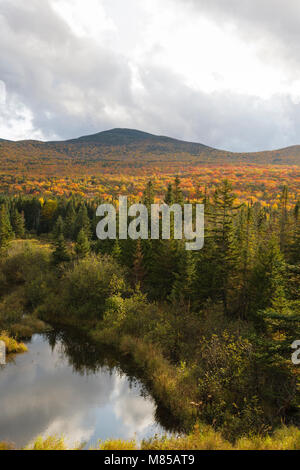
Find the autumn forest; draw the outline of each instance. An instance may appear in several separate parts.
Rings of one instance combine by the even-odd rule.
[[[76,373],[96,374],[101,349],[109,347],[128,364],[156,403],[156,418],[167,434],[147,437],[142,440],[109,440],[98,444],[98,449],[299,449],[300,436],[299,367],[292,362],[292,343],[300,337],[300,168],[297,153],[292,158],[290,149],[284,162],[284,151],[256,154],[229,154],[203,146],[126,130],[117,130],[64,143],[0,142],[0,242],[2,256],[0,266],[0,339],[6,343],[8,357],[30,354],[30,339],[40,335],[49,341],[53,349],[58,340]],[[202,251],[185,251],[183,240],[150,240],[98,240],[96,234],[96,207],[103,202],[116,203],[119,195],[126,195],[131,202],[142,202],[148,207],[155,202],[170,204],[203,203],[205,207],[205,243]],[[27,443],[31,449],[68,449],[62,437],[47,435]],[[17,446],[8,442],[0,427],[3,449]],[[84,352],[87,344],[94,349],[93,360]],[[71,329],[79,332],[80,341],[65,333]]]

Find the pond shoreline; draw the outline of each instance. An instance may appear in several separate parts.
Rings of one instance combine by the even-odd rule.
[[[100,437],[105,440],[112,437],[124,439],[132,438],[136,432],[138,439],[166,432],[158,422],[155,402],[129,368],[125,368],[110,348],[98,348],[84,336],[74,336],[74,332],[58,331],[53,329],[47,333],[35,335],[28,344],[29,349],[28,354],[16,357],[14,361],[9,363],[0,371],[1,383],[0,398],[3,408],[0,420],[0,440],[15,442],[19,448],[27,445],[29,441],[39,435],[44,438],[53,434],[66,436],[66,443],[87,442],[88,446],[95,445]]]

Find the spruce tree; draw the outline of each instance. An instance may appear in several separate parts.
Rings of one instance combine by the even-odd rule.
[[[219,287],[215,294],[221,298],[225,314],[230,314],[229,301],[229,294],[234,288],[234,281],[237,271],[237,248],[234,237],[234,225],[233,227],[234,213],[241,207],[234,205],[236,197],[233,193],[231,184],[226,179],[215,192],[209,216],[211,224],[211,232],[215,247],[213,262],[215,266],[215,273],[216,283]]]
[[[281,206],[280,225],[280,250],[284,253],[286,252],[287,244],[288,244],[289,232],[288,225],[289,227],[288,221],[289,217],[288,216],[288,190],[287,186],[284,186],[281,197],[280,206]]]
[[[152,240],[153,247],[152,254],[151,271],[147,264],[148,272],[147,280],[150,292],[150,296],[154,299],[165,299],[170,296],[175,279],[175,276],[178,271],[178,260],[179,256],[178,249],[178,241],[170,239],[171,240]]]
[[[178,176],[175,178],[174,189],[174,203],[182,205],[184,204],[184,199],[181,188],[180,187],[180,180]]]
[[[53,260],[55,265],[57,265],[70,261],[70,256],[68,251],[67,248],[63,234],[60,234],[55,242],[55,249],[53,253]]]
[[[11,222],[12,228],[14,233],[17,238],[23,238],[25,234],[25,227],[24,212],[20,213],[17,209],[18,208],[14,208],[12,212],[11,218]]]
[[[145,273],[143,263],[143,256],[141,240],[139,239],[138,238],[136,245],[136,250],[133,263],[133,269],[132,269],[134,285],[137,285],[142,286],[143,281],[145,276]]]
[[[274,236],[269,240],[262,242],[259,248],[257,261],[256,261],[251,278],[251,297],[252,313],[256,314],[260,311],[270,307],[283,308],[286,304],[286,291],[287,267],[283,255],[280,250],[280,248],[275,236]]]
[[[255,237],[253,215],[253,210],[249,203],[247,207],[242,207],[238,219],[238,223],[236,236],[237,240],[239,263],[240,292],[239,299],[239,309],[241,317],[246,317],[249,305],[249,292],[251,271],[253,267],[253,263],[255,252]]]
[[[300,199],[296,204],[293,213],[293,235],[291,243],[289,256],[290,262],[292,265],[296,265],[300,264]]]
[[[179,256],[178,267],[178,271],[175,275],[175,279],[172,290],[170,298],[174,303],[179,303],[179,305],[185,305],[189,311],[193,294],[195,275],[195,262],[193,254],[191,251],[187,251],[184,246],[180,249]]]
[[[67,239],[72,240],[74,239],[75,226],[76,214],[75,207],[73,199],[70,199],[72,200],[68,203],[65,220],[64,235]]]
[[[170,183],[168,186],[166,194],[164,201],[167,205],[171,206],[174,202],[174,196],[172,184]]]
[[[5,204],[2,204],[0,210],[0,248],[5,248],[13,237],[13,232],[10,221],[9,213]]]
[[[122,253],[119,241],[116,239],[111,253],[112,255],[119,264],[121,261]]]
[[[78,235],[75,247],[76,255],[77,253],[78,258],[83,258],[87,256],[90,252],[90,244],[88,238],[84,229],[81,229]]]
[[[54,238],[57,240],[60,235],[64,235],[64,224],[63,220],[61,216],[59,216],[54,226],[53,233]]]
[[[143,196],[143,203],[149,210],[149,208],[154,202],[154,190],[152,181],[151,180],[147,183]]]
[[[88,216],[88,213],[86,205],[83,202],[80,207],[76,218],[75,225],[75,232],[76,240],[81,230],[84,230],[88,238],[90,238],[91,232],[91,227],[90,220]]]

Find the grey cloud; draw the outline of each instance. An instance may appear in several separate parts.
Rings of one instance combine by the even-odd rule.
[[[291,66],[299,65],[300,55],[300,30],[299,26],[300,18],[300,4],[298,0],[288,0],[284,1],[280,0],[175,0],[186,6],[190,3],[200,14],[209,15],[215,22],[222,23],[230,23],[236,26],[240,34],[246,39],[252,42],[259,42],[262,49],[262,55],[266,61],[269,57],[273,60],[279,59],[283,59],[290,62]]]
[[[25,3],[17,0],[1,0],[1,15],[5,20],[11,31],[18,34],[19,38],[21,35],[27,42],[32,41],[32,46],[34,46],[35,38],[38,37],[40,42],[45,42],[49,49],[52,45],[59,45],[65,42],[69,33],[69,29],[65,23],[57,17],[47,0],[41,3],[39,0],[31,0]]]
[[[143,433],[149,424],[154,421],[154,404],[148,399],[146,400],[140,396],[140,388],[130,389],[128,380],[124,375],[121,379],[115,369],[112,373],[104,369],[85,377],[73,372],[66,357],[62,353],[58,344],[51,353],[48,344],[38,339],[29,344],[29,352],[15,358],[15,364],[8,364],[1,372],[0,401],[1,405],[0,426],[0,439],[14,441],[19,447],[27,444],[38,435],[64,435],[72,440],[74,444],[79,435],[79,440],[89,439],[94,435],[95,444],[98,438],[109,438],[107,430],[111,425],[111,421],[118,419],[118,428],[114,427],[113,432],[126,438],[132,437],[136,430]]]
[[[160,134],[197,141],[216,147],[239,151],[261,150],[267,148],[276,148],[299,143],[298,132],[300,120],[299,105],[293,103],[289,96],[279,95],[266,100],[229,91],[206,93],[189,88],[181,77],[162,67],[153,67],[151,56],[145,58],[145,63],[135,64],[139,72],[144,91],[134,89],[132,69],[125,57],[98,44],[91,39],[77,37],[59,15],[52,9],[50,0],[0,0],[0,39],[1,45],[0,68],[0,78],[5,84],[7,95],[6,105],[0,105],[0,119],[14,123],[18,119],[22,119],[21,107],[30,111],[33,121],[32,135],[44,135],[46,139],[75,137],[114,127],[132,127]],[[236,23],[244,34],[260,35],[264,31],[277,40],[282,40],[282,48],[292,42],[294,49],[298,47],[295,40],[300,33],[297,29],[300,5],[294,0],[285,3],[284,9],[280,0],[198,0],[184,0],[184,8],[188,1],[202,13],[211,15],[217,21],[231,21]],[[271,46],[268,51],[275,50]]]
[[[297,132],[300,116],[300,109],[298,105],[294,104],[288,96],[282,95],[274,96],[267,101],[257,97],[236,94],[231,91],[217,92],[209,94],[193,90],[181,83],[179,78],[160,68],[150,68],[142,73],[142,78],[144,86],[147,91],[139,103],[140,122],[152,132],[159,130],[160,134],[170,134],[174,137],[201,142],[211,146],[236,151],[254,151],[268,148],[272,149],[299,143]]]
[[[90,40],[76,37],[52,9],[48,1],[29,0],[25,3],[17,0],[2,1],[0,5],[0,37],[1,45],[0,78],[5,84],[8,95],[18,97],[21,101],[33,114],[34,126],[42,131],[46,136],[53,135],[64,137],[72,137],[80,132],[91,130],[98,131],[100,127],[110,124],[110,113],[118,112],[126,114],[126,106],[131,103],[131,71],[125,59],[95,44]]]

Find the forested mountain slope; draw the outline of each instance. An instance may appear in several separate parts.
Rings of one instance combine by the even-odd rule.
[[[283,149],[253,153],[235,153],[216,149],[197,143],[186,142],[162,136],[157,136],[136,130],[124,129],[115,129],[66,141],[46,142],[29,140],[16,142],[0,139],[0,171],[14,168],[18,169],[23,166],[35,168],[53,165],[64,165],[79,166],[89,165],[98,162],[129,162],[133,161],[140,166],[151,163],[178,162],[200,164],[224,164],[228,163],[235,164],[253,164],[296,165],[300,164],[300,146],[294,146]]]

